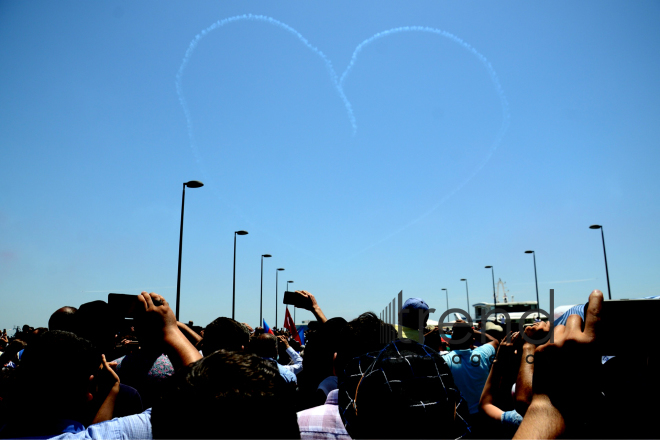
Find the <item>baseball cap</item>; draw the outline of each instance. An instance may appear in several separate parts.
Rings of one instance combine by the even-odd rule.
[[[404,309],[416,309],[429,310],[429,306],[428,305],[425,301],[420,298],[408,298],[404,303],[402,307]]]

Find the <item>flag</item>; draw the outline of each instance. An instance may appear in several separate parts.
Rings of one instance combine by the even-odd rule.
[[[286,307],[285,319],[284,326],[291,334],[294,339],[299,343],[301,343],[298,333],[292,318],[288,309],[288,307]]]
[[[273,332],[267,324],[264,318],[263,321],[263,326],[265,333],[275,334]]]
[[[301,328],[298,332],[298,334],[300,339],[301,345],[305,345],[305,340],[304,333],[305,329],[306,328],[302,327]]]

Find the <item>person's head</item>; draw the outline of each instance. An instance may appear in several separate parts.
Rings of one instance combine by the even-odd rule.
[[[260,357],[265,358],[277,359],[278,355],[278,339],[275,335],[268,333],[263,333],[251,339],[250,348],[255,355]]]
[[[467,323],[464,322],[454,323],[453,328],[452,336],[451,338],[452,342],[450,345],[453,350],[465,349],[469,348],[473,345],[474,339],[474,332],[471,326]]]
[[[391,343],[381,350],[365,354],[351,360],[346,367],[346,374],[340,379],[338,409],[346,429],[352,438],[459,438],[468,432],[468,426],[465,420],[467,407],[463,401],[448,366],[437,352],[411,339],[401,339]],[[460,417],[455,416],[458,408]]]
[[[75,333],[79,336],[90,341],[103,353],[109,354],[114,347],[115,339],[115,331],[118,326],[118,323],[111,309],[110,305],[104,301],[96,300],[81,305],[75,315],[77,326]]]
[[[216,351],[221,349],[238,352],[243,351],[248,344],[250,335],[248,329],[242,324],[230,318],[223,317],[219,317],[207,326],[204,333],[203,343],[203,351],[206,356]]]
[[[339,335],[334,365],[336,375],[340,376],[346,364],[352,359],[365,353],[377,351],[383,348],[391,341],[398,337],[397,332],[393,326],[382,321],[372,312],[367,312],[362,314],[357,318],[347,323],[342,329]]]
[[[84,424],[91,422],[89,411],[95,393],[90,376],[95,375],[101,363],[101,355],[90,342],[69,332],[59,331],[49,331],[37,336],[25,350],[16,374],[17,393],[10,397],[11,405],[17,418],[31,417],[31,424],[20,428],[24,434],[41,435],[43,429],[47,429],[46,425],[39,426],[41,421],[56,419],[69,419],[76,420]]]
[[[55,330],[59,330],[73,332],[75,333],[76,328],[75,315],[77,308],[69,306],[64,306],[54,312],[51,316],[48,322],[48,330],[52,331]]]
[[[310,375],[314,376],[314,390],[322,380],[329,376],[333,375],[333,363],[334,355],[339,346],[338,337],[344,327],[347,323],[345,319],[337,317],[328,320],[324,323],[320,324],[310,337],[305,348],[305,356],[303,359],[303,370],[309,378]]]
[[[402,322],[403,326],[414,329],[425,328],[427,323],[429,307],[427,303],[420,298],[409,298],[404,303],[402,307]]]
[[[276,365],[252,355],[221,350],[191,364],[179,371],[165,385],[162,397],[154,404],[151,418],[154,438],[300,438],[294,404],[290,391],[281,377]],[[255,422],[248,425],[241,422],[256,412]]]

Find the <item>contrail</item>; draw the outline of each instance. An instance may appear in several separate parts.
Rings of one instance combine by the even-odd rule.
[[[197,163],[201,165],[201,159],[194,138],[192,119],[183,93],[182,84],[183,73],[194,51],[201,40],[211,32],[233,22],[244,21],[261,21],[278,27],[292,34],[308,48],[321,57],[325,64],[332,81],[347,110],[348,116],[355,134],[357,126],[351,105],[339,84],[337,74],[334,69],[331,62],[324,53],[314,46],[296,30],[290,26],[271,17],[261,15],[243,14],[245,15],[235,16],[217,21],[196,35],[191,42],[186,52],[176,75],[176,91],[186,119],[188,134],[193,152]]]
[[[458,44],[477,57],[486,69],[499,97],[502,110],[502,122],[495,138],[485,158],[481,160],[473,171],[451,191],[440,199],[432,208],[417,218],[409,222],[383,238],[352,255],[351,258],[385,241],[418,222],[434,211],[446,201],[464,187],[475,175],[479,173],[490,159],[500,144],[509,126],[510,116],[508,101],[494,69],[486,57],[469,44],[460,38],[444,30],[429,27],[415,26],[406,26],[391,29],[377,33],[363,41],[355,48],[350,61],[339,81],[339,86],[343,89],[344,82],[356,62],[358,55],[366,46],[379,39],[388,36],[404,32],[420,32],[436,34]]]

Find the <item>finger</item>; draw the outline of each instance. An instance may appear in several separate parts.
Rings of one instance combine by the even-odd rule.
[[[559,325],[554,328],[554,336],[555,344],[564,339],[565,327],[564,325]]]
[[[574,337],[577,335],[582,333],[582,318],[578,315],[570,315],[567,320],[566,325],[566,333],[567,337],[570,335]]]
[[[138,296],[138,300],[144,305],[144,310],[147,310],[148,308],[148,304],[146,300],[145,295],[147,295],[147,292],[144,291],[140,293],[142,294],[136,295]]]
[[[144,299],[147,306],[147,310],[153,308],[154,306],[152,298],[150,294],[146,292],[142,292],[142,295]]]
[[[596,335],[597,329],[601,319],[601,313],[603,301],[604,300],[602,291],[594,290],[589,297],[589,301],[585,315],[585,325],[584,334],[593,339]]]

